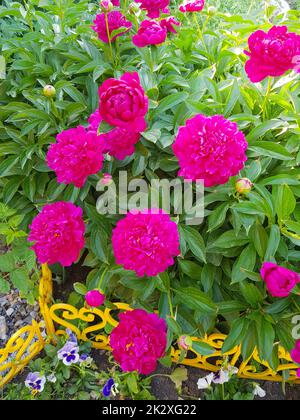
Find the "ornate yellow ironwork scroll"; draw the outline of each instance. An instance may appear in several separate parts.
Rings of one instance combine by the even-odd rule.
[[[40,307],[48,337],[53,340],[55,335],[64,335],[66,327],[75,333],[79,340],[90,341],[94,348],[110,350],[109,343],[109,335],[105,332],[116,326],[119,311],[132,309],[126,303],[114,303],[116,309],[106,308],[102,310],[95,308],[82,308],[78,309],[68,304],[60,303],[51,305],[52,297],[52,275],[46,264],[42,266],[42,277],[40,283]],[[0,372],[5,374],[0,380],[0,387],[8,382],[22,369],[44,348],[45,342],[41,333],[41,326],[34,321],[31,326],[24,327],[11,337],[4,349],[0,350]],[[282,371],[289,371],[289,381],[300,384],[300,380],[296,376],[297,367],[292,361],[289,354],[280,346],[279,355],[280,364],[277,371],[273,371],[267,362],[261,361],[256,350],[248,360],[242,362],[240,345],[225,354],[230,364],[239,368],[238,376],[245,379],[272,381],[283,381]],[[202,356],[192,349],[184,360],[180,360],[180,350],[174,346],[171,350],[172,361],[182,364],[214,372],[219,370],[224,358],[221,350],[226,336],[216,333],[202,339],[193,338],[193,341],[205,342],[209,344],[215,349],[215,353],[209,356]]]

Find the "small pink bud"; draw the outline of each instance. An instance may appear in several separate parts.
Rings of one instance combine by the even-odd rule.
[[[112,11],[114,6],[113,7],[113,3],[109,0],[102,0],[100,3],[100,8],[102,12],[107,13]]]
[[[86,293],[85,298],[86,303],[91,307],[98,307],[100,306],[104,303],[105,299],[105,295],[101,293],[100,292],[99,290],[95,289]]]
[[[253,183],[247,178],[241,178],[237,180],[235,184],[236,191],[241,194],[245,194],[249,193],[252,189],[253,187]]]
[[[45,85],[43,89],[43,93],[46,97],[50,98],[54,97],[56,93],[56,88],[55,90],[54,86],[50,85]]]
[[[187,351],[192,345],[192,341],[191,337],[183,335],[181,336],[180,336],[178,340],[178,344],[179,348],[180,348]]]
[[[112,184],[113,180],[112,181],[112,176],[110,174],[106,173],[105,174],[104,172],[103,177],[100,181],[101,184],[105,186],[108,186]]]

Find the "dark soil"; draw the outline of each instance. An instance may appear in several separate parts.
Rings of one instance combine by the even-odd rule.
[[[285,395],[280,383],[265,381],[257,381],[262,388],[266,391],[266,396],[263,400],[300,400],[300,385],[286,385]],[[159,400],[178,400],[179,396],[174,384],[170,378],[163,376],[157,376],[152,379],[151,393]],[[197,382],[200,377],[206,376],[209,372],[196,368],[186,367],[188,371],[188,380],[183,383],[182,392],[180,398],[187,400],[195,400],[203,397],[203,392],[198,390],[197,386]],[[109,365],[107,352],[102,350],[94,350],[92,352],[93,357],[100,370],[108,371]],[[166,368],[160,365],[155,374],[171,374],[174,369],[179,366],[174,366],[171,368]],[[249,382],[253,382],[250,379]]]

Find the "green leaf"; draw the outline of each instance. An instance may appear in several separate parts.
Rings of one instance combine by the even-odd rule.
[[[188,226],[182,226],[184,234],[184,237],[191,251],[198,260],[202,262],[206,263],[205,250],[205,244],[201,235],[198,231]]]
[[[249,147],[248,150],[254,152],[256,156],[267,156],[280,160],[291,160],[292,158],[291,154],[289,153],[285,147],[279,144],[272,142],[260,141],[259,143],[258,141],[254,143],[254,145]]]
[[[232,324],[230,332],[224,342],[222,348],[222,353],[225,353],[233,349],[233,348],[241,343],[246,335],[249,323],[249,321],[245,318],[239,318],[235,320],[234,320]]]
[[[183,102],[189,97],[188,93],[184,92],[179,92],[167,96],[162,99],[159,104],[155,111],[155,115],[158,115],[174,107]]]
[[[230,230],[225,232],[214,242],[213,246],[219,248],[226,248],[224,249],[235,247],[242,246],[248,243],[249,243],[249,239],[245,234],[241,233],[237,236],[234,230]]]
[[[178,259],[180,270],[181,268],[182,272],[191,278],[197,280],[199,280],[201,277],[202,268],[196,263],[195,262],[186,260]]]
[[[179,300],[190,308],[198,311],[203,314],[212,315],[216,315],[217,308],[213,301],[204,293],[198,289],[194,287],[188,287],[184,288],[181,288],[174,290]]]
[[[135,376],[133,375],[135,374],[129,374],[129,375],[126,380],[127,385],[131,393],[136,394],[139,392],[137,381]]]
[[[108,238],[106,233],[101,229],[97,226],[95,226],[91,233],[91,249],[94,253],[100,260],[101,261],[105,263],[108,263]]]
[[[193,341],[192,345],[192,349],[194,350],[199,354],[203,356],[209,356],[215,353],[215,349],[213,347],[206,343],[205,342]]]
[[[0,271],[4,272],[5,273],[12,271],[16,266],[16,264],[12,252],[8,252],[8,253],[1,255],[0,256]]]
[[[10,286],[9,282],[2,277],[1,275],[0,278],[0,293],[4,294],[8,294],[10,290]]]
[[[275,337],[275,332],[272,324],[268,321],[262,316],[257,316],[255,320],[256,324],[256,328],[258,340],[258,349],[260,357],[264,360],[269,361],[272,354]]]
[[[279,186],[273,187],[274,204],[275,204],[276,213],[278,216],[279,221],[283,221],[288,219],[295,209],[296,205],[296,200],[293,193],[291,189],[288,185],[281,185]]]
[[[222,203],[222,204],[216,207],[213,211],[211,215],[209,215],[208,220],[208,231],[212,231],[222,226],[225,221],[227,212],[230,206],[226,203]]]
[[[258,287],[253,284],[246,281],[242,281],[240,284],[240,289],[242,294],[244,298],[251,306],[251,307],[256,308],[261,304],[263,303],[263,297],[258,288]]]
[[[169,276],[167,272],[164,272],[155,277],[156,285],[157,288],[162,292],[168,292],[170,288],[170,280]]]
[[[249,244],[242,252],[236,261],[233,266],[232,273],[232,284],[240,282],[246,278],[247,278],[247,275],[244,269],[252,271],[254,269],[256,262],[256,253],[255,249],[252,244]]]
[[[254,128],[247,136],[247,142],[252,143],[259,138],[264,136],[267,133],[271,131],[284,125],[284,122],[280,120],[270,120],[272,121],[267,121]],[[253,143],[256,144],[257,142]]]
[[[86,285],[82,284],[84,283],[75,282],[73,285],[75,291],[79,294],[85,296],[88,290],[87,289]]]
[[[18,268],[11,273],[11,280],[15,288],[17,288],[19,291],[23,293],[27,293],[29,289],[29,280],[30,280],[26,269],[22,268]]]
[[[264,258],[265,261],[269,261],[274,258],[278,249],[280,241],[280,230],[278,226],[276,225],[272,225],[270,231],[267,247]]]
[[[166,320],[168,327],[175,335],[179,337],[181,335],[182,331],[182,330],[179,324],[175,320],[174,318],[168,317],[167,316]]]
[[[174,383],[176,387],[176,389],[181,389],[182,385],[182,383],[188,380],[188,373],[187,369],[182,367],[179,367],[175,369],[170,376],[170,378]]]

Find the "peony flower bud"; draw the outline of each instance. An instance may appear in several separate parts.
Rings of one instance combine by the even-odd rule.
[[[103,177],[100,181],[100,183],[104,186],[108,186],[112,184],[113,180],[112,181],[112,176],[110,174],[106,173],[105,174],[104,172]]]
[[[56,94],[56,88],[55,90],[54,86],[50,85],[46,85],[45,87],[44,85],[43,92],[44,96],[49,97],[47,98],[51,98],[55,96]]]
[[[183,350],[189,350],[189,349],[192,345],[192,341],[191,337],[183,335],[179,337],[178,342],[178,346]]]
[[[212,16],[216,14],[217,10],[217,8],[213,6],[209,6],[207,10],[208,11],[208,15]]]
[[[252,189],[253,187],[253,183],[247,178],[241,178],[237,180],[235,184],[236,191],[241,194],[245,194],[249,193]]]
[[[91,307],[98,307],[102,305],[104,303],[105,299],[105,295],[101,293],[97,288],[86,293],[85,298],[86,303]]]
[[[100,3],[100,8],[102,12],[107,13],[113,10],[114,6],[112,2],[108,0],[102,0]]]

